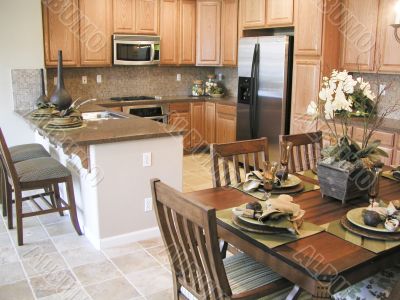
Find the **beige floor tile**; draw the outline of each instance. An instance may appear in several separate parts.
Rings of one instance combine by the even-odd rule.
[[[88,295],[84,289],[78,286],[74,286],[74,287],[68,290],[64,291],[60,293],[55,294],[45,297],[39,299],[41,300],[91,300],[90,296]]]
[[[69,222],[70,220],[69,216],[68,215],[62,216],[59,215],[59,213],[53,213],[49,214],[46,214],[38,217],[43,225],[47,225],[55,223],[65,222]]]
[[[68,268],[63,258],[60,254],[56,252],[49,253],[41,252],[43,253],[38,253],[27,256],[22,261],[22,263],[28,276],[29,277],[33,277],[49,273],[53,273],[59,271],[64,270]]]
[[[75,232],[74,228],[71,222],[61,222],[59,223],[52,224],[46,225],[44,226],[47,231],[49,234],[49,235],[53,237],[56,236],[69,234]]]
[[[104,281],[116,278],[121,276],[120,272],[118,271],[112,263],[107,260],[100,262],[79,266],[72,269],[78,279],[82,285],[90,285],[98,283]]]
[[[3,300],[9,299],[9,300],[13,299],[22,300],[34,300],[34,297],[30,288],[27,281],[25,280],[23,281],[19,281],[11,284],[0,286],[0,299],[5,299]]]
[[[0,220],[0,234],[5,233],[6,231],[6,227],[1,219]],[[0,204],[0,212],[2,212],[2,209]]]
[[[159,265],[158,262],[143,250],[138,250],[138,251],[122,256],[112,258],[112,260],[122,272],[126,273],[125,274],[150,268]]]
[[[18,262],[12,262],[14,263],[4,264],[0,266],[0,286],[3,285],[10,284],[14,282],[21,281],[25,279],[25,276],[22,268],[20,263]]]
[[[86,286],[85,288],[89,295],[95,300],[121,300],[134,299],[140,295],[132,285],[124,278],[120,277],[121,278],[114,279],[90,286]]]
[[[72,293],[78,288],[77,285],[76,280],[72,274],[69,270],[64,270],[57,272],[51,273],[41,276],[31,278],[30,282],[37,298],[48,297],[56,294],[65,293]]]
[[[157,246],[159,247],[150,248],[145,251],[149,252],[160,264],[164,265],[165,264],[169,264],[168,253],[165,247],[163,246]]]
[[[156,293],[146,296],[146,299],[149,300],[173,300],[174,298],[173,293],[173,289],[169,288],[171,289],[164,290],[160,292]]]
[[[111,257],[115,257],[131,253],[138,250],[141,250],[142,248],[139,243],[133,242],[134,243],[130,243],[116,246],[104,248],[103,251],[107,256]]]
[[[16,252],[15,251],[14,247],[10,245],[11,246],[1,247],[0,248],[0,269],[2,264],[6,264],[16,262],[18,261],[18,256]]]
[[[151,295],[172,288],[173,281],[172,280],[172,275],[163,268],[161,266],[157,266],[146,270],[134,272],[127,274],[127,277],[132,284],[137,288],[139,292],[147,297],[147,295]]]
[[[34,226],[36,227],[23,228],[23,239],[24,243],[31,243],[46,239],[48,239],[48,235],[42,226]],[[11,236],[15,243],[16,245],[17,243],[17,233],[16,226],[14,226],[14,229],[10,231]]]
[[[158,237],[150,239],[137,242],[142,246],[142,247],[146,249],[156,247],[161,246],[163,245],[163,241],[161,237]]]
[[[71,267],[75,267],[81,265],[98,262],[105,260],[105,256],[102,253],[91,246],[87,247],[84,247],[68,250],[61,252],[62,256],[63,255],[67,262]]]
[[[3,233],[1,234],[0,235],[0,247],[2,247],[11,246],[12,244],[12,243],[9,237],[8,233]]]
[[[63,251],[79,248],[84,247],[89,247],[92,245],[91,244],[87,238],[83,235],[84,236],[80,236],[75,232],[71,234],[57,236],[53,237],[53,240],[55,245],[58,250],[62,252]]]
[[[57,250],[54,245],[52,241],[50,239],[46,239],[40,241],[28,243],[27,244],[26,241],[22,247],[18,247],[16,248],[19,255],[22,259],[32,257],[30,256],[35,256],[46,253],[50,253],[57,252]]]

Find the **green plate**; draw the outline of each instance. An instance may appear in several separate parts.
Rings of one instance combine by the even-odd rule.
[[[362,211],[367,208],[357,208],[349,211],[346,216],[349,221],[353,224],[359,227],[372,231],[376,232],[389,233],[399,233],[400,231],[400,226],[397,230],[393,232],[390,231],[385,228],[383,223],[381,223],[376,227],[369,226],[364,223],[362,215]]]
[[[298,177],[292,174],[290,174],[289,173],[288,178],[284,183],[283,181],[279,187],[275,186],[273,187],[276,188],[287,188],[294,187],[302,183],[302,180]]]

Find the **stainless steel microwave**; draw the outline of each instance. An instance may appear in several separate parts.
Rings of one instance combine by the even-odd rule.
[[[113,65],[152,65],[160,63],[160,36],[151,36],[129,35],[113,35]]]

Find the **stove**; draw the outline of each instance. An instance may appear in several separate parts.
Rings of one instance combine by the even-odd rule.
[[[119,101],[130,101],[147,100],[155,100],[155,97],[147,96],[125,96],[123,97],[111,97],[110,100]]]

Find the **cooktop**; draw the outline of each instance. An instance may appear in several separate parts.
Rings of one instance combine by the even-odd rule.
[[[119,101],[127,101],[144,100],[155,100],[155,97],[147,96],[125,96],[123,97],[111,97],[110,100]]]

